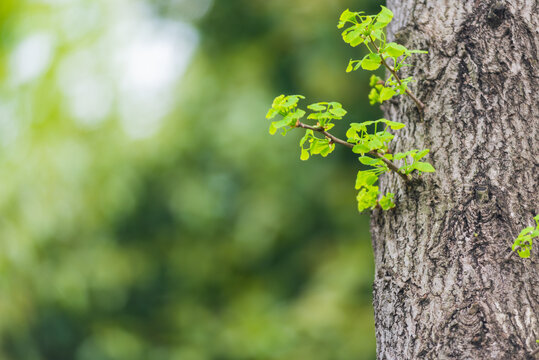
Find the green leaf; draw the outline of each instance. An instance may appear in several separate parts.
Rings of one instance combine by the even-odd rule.
[[[266,116],[267,119],[271,119],[275,117],[278,113],[278,110],[277,110],[273,108],[270,108]]]
[[[323,150],[324,146],[321,139],[315,138],[314,137],[311,141],[310,151],[312,156],[313,155],[318,154]]]
[[[321,104],[322,103],[316,103],[314,104],[308,105],[307,108],[314,111],[324,111],[326,108],[326,106]]]
[[[372,166],[383,164],[382,160],[374,158],[372,158],[368,156],[362,156],[358,159],[362,164]]]
[[[413,168],[419,171],[428,173],[435,172],[435,168],[429,163],[423,162],[416,162],[413,164]]]
[[[328,110],[330,115],[332,119],[336,119],[340,120],[343,116],[347,114],[347,111],[342,108],[342,104],[341,104],[337,102],[332,102],[328,103]]]
[[[300,143],[300,147],[303,147],[304,144],[309,138],[313,136],[313,131],[309,129],[310,130],[307,130],[305,134],[301,139],[299,145]]]
[[[376,85],[377,84],[383,80],[379,77],[375,75],[371,75],[369,82],[369,85],[372,87]]]
[[[384,41],[384,35],[385,37],[383,30],[381,30],[381,27],[385,26],[387,24],[383,24],[383,26],[379,26],[372,31],[371,30],[370,37],[380,40],[382,43],[383,45]],[[380,23],[376,23],[375,25],[379,24]]]
[[[306,149],[302,149],[301,152],[300,159],[303,161],[305,161],[309,159],[309,153]]]
[[[397,91],[392,88],[384,87],[381,91],[379,97],[379,101],[382,102],[391,99],[395,94],[396,92]]]
[[[325,157],[331,153],[335,148],[335,144],[331,143],[328,143],[327,145],[320,153],[321,156]]]
[[[347,65],[346,72],[348,73],[354,70],[354,66],[353,65],[354,61],[353,60],[349,60],[348,67]]]
[[[422,158],[427,155],[430,151],[430,149],[425,149],[418,152],[418,153],[412,156],[415,160],[418,160]]]
[[[387,26],[387,23],[376,21],[378,22],[376,22],[372,25],[372,29],[375,30],[380,30]]]
[[[377,16],[377,20],[378,22],[387,24],[390,23],[393,17],[393,12],[387,8],[383,6],[381,6],[382,10],[380,12]]]
[[[399,122],[387,120],[388,119],[379,119],[383,122],[388,125],[391,129],[396,130],[397,130],[401,129],[405,127],[405,124]]]
[[[407,50],[407,53],[410,54],[427,54],[428,52],[429,51],[417,50]]]
[[[272,108],[276,108],[280,107],[280,105],[283,101],[285,97],[285,95],[283,94],[281,94],[274,99],[272,104]]]
[[[355,145],[352,150],[355,153],[362,154],[367,153],[370,151],[370,147],[367,145],[363,143],[358,143],[360,144]]]
[[[364,38],[359,31],[357,31],[354,32],[354,36],[352,40],[350,41],[349,42],[350,46],[355,47],[359,45],[364,42]]]
[[[364,41],[364,37],[362,29],[359,25],[354,25],[354,26],[347,29],[342,33],[342,37],[345,42],[349,44],[353,47],[355,47],[360,44]]]
[[[358,141],[359,139],[359,137],[356,130],[354,128],[350,127],[346,132],[346,136],[348,140],[348,142],[352,142],[354,143]]]
[[[293,95],[287,96],[283,95],[279,95],[279,96],[275,98],[272,104],[272,108],[268,112],[266,116],[269,119],[274,118],[279,112],[286,116],[290,113],[291,109],[295,108],[299,99],[303,99],[305,97],[301,95]]]
[[[375,150],[383,148],[383,143],[381,140],[374,136],[372,136],[370,137],[369,146],[370,150]]]
[[[402,56],[407,50],[406,47],[403,46],[399,44],[392,42],[391,42],[386,45],[384,51],[392,57],[395,58]]]
[[[291,112],[284,118],[287,118],[293,120],[297,120],[301,118],[305,115],[305,111],[300,109],[295,110],[297,111]]]
[[[334,147],[334,144],[330,145],[328,140],[326,139],[314,139],[311,145],[310,152],[311,150],[311,155],[318,154],[319,154],[325,157],[326,156],[333,151]]]
[[[272,136],[273,135],[276,133],[277,129],[273,124],[274,123],[271,123],[269,128],[269,132]]]
[[[366,70],[372,71],[378,69],[381,65],[381,58],[379,54],[369,53],[361,62],[361,67]]]
[[[350,128],[355,130],[358,131],[366,131],[366,122],[364,123],[350,123]]]
[[[273,122],[272,125],[277,129],[281,128],[285,126],[289,123],[290,119],[284,118],[278,121]]]
[[[518,255],[522,258],[528,258],[530,257],[531,249],[528,247],[518,251]]]
[[[380,120],[373,120],[369,121],[365,121],[360,124],[366,129],[366,127],[380,122]]]
[[[325,130],[330,130],[336,125],[332,123],[329,123],[324,126]]]
[[[304,99],[305,97],[301,95],[289,95],[291,96],[287,96],[281,104],[280,106],[286,108],[288,108],[296,105],[299,100],[300,99]]]
[[[377,135],[378,139],[380,139],[380,141],[387,143],[391,141],[395,136],[392,134],[388,132],[378,132]]]
[[[346,9],[341,15],[339,19],[339,22],[337,27],[340,29],[341,28],[348,22],[356,23],[356,15],[360,14],[361,13],[350,12],[349,9]]]
[[[371,208],[371,209],[375,207],[377,202],[377,198],[379,191],[377,186],[367,186],[362,188],[359,192],[357,196],[358,206],[358,210],[361,212],[366,209]]]
[[[347,111],[341,108],[335,108],[328,111],[339,118],[341,118],[347,114]]]
[[[519,237],[523,235],[526,235],[536,229],[533,227],[527,227],[521,231],[519,235]]]
[[[368,96],[370,105],[373,105],[379,102],[379,93],[376,89],[372,88]]]
[[[399,171],[404,172],[404,174],[410,174],[414,169],[412,165],[404,165],[399,168]]]
[[[378,179],[377,175],[370,171],[364,171],[360,170],[357,175],[355,187],[358,190],[362,187],[370,186],[374,184]]]
[[[380,199],[379,203],[383,210],[388,210],[395,207],[395,205],[393,201],[394,195],[393,193],[388,193]]]
[[[362,30],[366,34],[367,34],[371,25],[373,21],[373,16],[364,16],[362,17],[362,21],[359,25]]]

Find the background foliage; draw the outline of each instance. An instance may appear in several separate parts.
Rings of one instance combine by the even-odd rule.
[[[342,41],[335,24],[344,8],[377,12],[380,1],[286,0],[147,0],[1,0],[0,5],[0,249],[0,359],[45,359],[110,360],[163,359],[199,360],[208,359],[374,359],[374,333],[371,294],[373,269],[367,217],[357,214],[353,180],[360,164],[347,149],[337,149],[328,160],[299,161],[296,133],[283,139],[268,136],[264,116],[274,97],[281,93],[302,93],[314,101],[336,100],[348,110],[347,120],[358,122],[379,117],[368,103],[368,74],[345,74],[348,59],[359,56]]]

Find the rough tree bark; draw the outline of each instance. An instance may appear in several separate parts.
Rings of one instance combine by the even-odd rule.
[[[507,258],[512,242],[521,229],[534,223],[532,217],[539,212],[539,75],[538,53],[539,43],[539,6],[537,0],[492,1],[408,0],[388,0],[388,7],[396,14],[389,30],[390,36],[410,48],[429,50],[429,55],[414,56],[414,67],[406,70],[419,81],[411,86],[426,106],[422,120],[412,100],[401,96],[384,107],[386,118],[407,123],[395,145],[397,151],[415,148],[431,148],[430,160],[437,169],[436,173],[423,176],[423,180],[406,187],[395,175],[386,176],[381,182],[381,190],[397,190],[397,208],[387,212],[375,211],[372,217],[372,233],[376,267],[374,298],[378,359],[538,359],[536,340],[539,336],[539,243],[535,244],[531,259],[520,259],[515,253]]]

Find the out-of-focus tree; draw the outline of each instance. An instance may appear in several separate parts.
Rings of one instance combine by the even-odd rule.
[[[276,141],[268,136],[264,115],[275,93],[302,92],[319,99],[339,99],[357,122],[377,115],[367,110],[365,80],[343,72],[350,56],[335,27],[338,15],[346,6],[376,11],[377,2],[204,0],[161,1],[93,0],[1,0],[0,11],[0,193],[0,359],[189,359],[374,359],[374,336],[371,300],[372,262],[367,219],[356,214],[352,179],[358,165],[350,154],[337,150],[333,163],[300,162],[296,140]],[[326,190],[330,178],[334,186]]]

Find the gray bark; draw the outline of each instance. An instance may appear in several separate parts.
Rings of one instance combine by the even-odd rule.
[[[407,187],[394,173],[381,180],[381,190],[397,193],[396,209],[384,212],[375,210],[372,217],[372,234],[376,268],[374,298],[378,359],[536,359],[539,335],[539,240],[535,245],[531,259],[521,259],[514,253],[506,259],[514,239],[523,228],[534,224],[532,217],[539,213],[539,35],[539,5],[535,0],[498,1],[390,0],[387,5],[395,14],[388,35],[409,48],[429,50],[429,55],[414,56],[414,68],[408,68],[404,75],[412,74],[418,81],[410,87],[426,105],[423,120],[411,99],[401,96],[384,107],[386,118],[406,123],[395,144],[395,151],[431,148],[429,160],[438,170]]]

